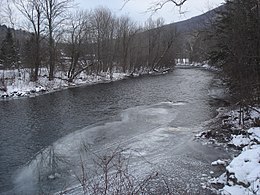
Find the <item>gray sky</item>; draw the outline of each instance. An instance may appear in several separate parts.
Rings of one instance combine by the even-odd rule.
[[[124,8],[121,9],[124,3],[124,0],[75,0],[76,3],[78,3],[80,9],[93,9],[99,6],[107,7],[114,13],[119,16],[122,15],[128,15],[134,20],[141,23],[147,20],[151,15],[151,13],[147,13],[148,8],[150,7],[155,0],[132,0],[126,4]],[[165,19],[165,23],[169,23],[187,19],[197,15],[199,15],[207,11],[220,5],[225,0],[188,0],[182,8],[181,11],[186,14],[180,14],[179,9],[177,8],[171,3],[166,4],[163,9],[160,10],[152,16],[154,20],[159,17],[163,17]]]

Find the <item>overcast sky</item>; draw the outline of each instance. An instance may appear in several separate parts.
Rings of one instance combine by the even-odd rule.
[[[141,23],[147,20],[151,15],[151,13],[147,13],[148,8],[150,7],[155,0],[132,0],[126,4],[123,8],[124,0],[74,0],[79,6],[79,8],[92,9],[97,8],[95,7],[102,6],[107,7],[114,13],[119,16],[122,15],[128,15],[134,20]],[[177,8],[171,3],[166,4],[163,9],[152,15],[153,19],[160,17],[164,18],[166,23],[170,23],[190,18],[194,16],[199,15],[209,10],[218,6],[224,2],[224,0],[188,0],[180,11],[185,13],[181,15],[179,9]]]

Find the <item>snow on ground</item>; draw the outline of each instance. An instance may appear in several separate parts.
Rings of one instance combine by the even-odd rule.
[[[210,179],[209,182],[212,184],[220,184],[224,186],[220,189],[219,188],[219,193],[223,195],[260,195],[260,127],[249,127],[257,124],[254,122],[260,117],[260,113],[259,113],[257,108],[254,108],[250,111],[248,111],[245,117],[246,121],[244,128],[239,123],[238,110],[234,110],[227,113],[222,121],[224,126],[226,126],[231,132],[231,139],[228,143],[228,146],[233,146],[238,149],[241,149],[241,153],[236,157],[227,165],[227,161],[219,160],[212,162],[212,166],[217,166],[222,165],[226,166],[226,172],[219,177]],[[205,138],[205,134],[209,134],[209,131],[201,133],[199,136],[202,137],[202,134]]]
[[[245,146],[249,144],[250,142],[250,138],[248,136],[244,135],[230,135],[232,136],[232,140],[228,143],[231,145],[233,145],[237,147]]]
[[[210,65],[206,62],[202,62],[204,63],[190,63],[192,64],[188,63],[177,63],[177,66],[187,66],[194,67],[203,68],[208,70],[219,71],[220,69]]]
[[[254,140],[258,142],[260,142],[260,131],[259,127],[255,127],[257,128],[250,128],[248,131],[248,132],[250,135],[251,133],[250,138],[252,141]]]
[[[230,110],[223,108],[218,109],[218,115],[216,120],[220,119],[223,122],[218,126],[213,128],[213,129],[202,132],[196,135],[196,138],[201,138],[206,140],[206,144],[214,144],[218,146],[221,145],[227,149],[227,150],[233,148],[235,152],[241,152],[231,160],[222,159],[218,159],[210,164],[220,169],[224,168],[225,172],[218,177],[213,177],[208,181],[209,185],[206,187],[211,187],[212,190],[217,190],[219,194],[224,195],[260,195],[260,123],[260,109],[256,107],[249,107],[241,110],[239,109]],[[243,111],[244,116],[240,115],[241,111]],[[242,121],[244,118],[244,124]]]
[[[219,190],[222,195],[259,195],[260,193],[260,145],[258,144],[259,145],[248,146],[244,147],[243,150],[240,155],[233,159],[230,164],[226,167],[227,172],[226,176],[225,174],[226,181],[223,188]]]
[[[34,82],[30,81],[30,69],[0,70],[0,98],[14,98],[28,96],[34,96],[38,94],[60,90],[65,88],[78,86],[83,85],[89,85],[94,84],[114,81],[121,80],[127,77],[136,77],[145,74],[154,74],[155,72],[147,70],[148,69],[143,69],[138,72],[132,73],[124,73],[119,71],[115,71],[111,74],[110,72],[102,72],[98,74],[93,73],[89,74],[82,72],[72,81],[74,82],[68,82],[68,78],[65,71],[58,71],[56,72],[52,81],[49,81],[48,77],[49,73],[46,68],[40,68],[39,73],[38,81]],[[167,71],[169,70],[161,72],[156,72],[156,74],[169,72]]]
[[[241,186],[237,185],[232,186],[228,186],[226,185],[223,189],[222,193],[220,194],[225,195],[253,195],[253,193],[252,193],[247,189]]]
[[[98,83],[114,81],[119,80],[126,78],[128,74],[120,72],[116,72],[112,73],[112,78],[109,72],[104,72],[97,75],[93,74],[89,75],[82,72],[73,82],[69,83],[65,72],[61,71],[56,72],[53,81],[49,81],[48,76],[48,70],[43,67],[40,71],[39,77],[37,82],[30,81],[30,69],[21,69],[18,71],[17,69],[13,70],[1,70],[0,73],[1,82],[0,83],[0,97],[4,98],[8,98],[12,97],[13,98],[27,96],[31,96],[42,93],[54,91],[70,87],[88,84],[94,84]]]
[[[225,165],[223,166],[227,165],[228,160],[222,160],[218,159],[218,160],[212,162],[211,165],[214,166],[221,165]]]
[[[234,175],[234,179],[235,177],[237,181],[237,183],[241,183],[241,185],[248,186],[259,178],[260,178],[260,145],[256,145],[252,146],[243,148],[243,150],[240,155],[233,159],[230,164],[226,167],[226,169],[230,175]]]

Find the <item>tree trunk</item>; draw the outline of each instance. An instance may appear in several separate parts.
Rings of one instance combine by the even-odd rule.
[[[54,79],[54,72],[55,60],[54,49],[55,51],[54,46],[54,42],[52,33],[52,29],[50,29],[49,38],[49,56],[50,54],[49,59],[49,79],[50,81]]]

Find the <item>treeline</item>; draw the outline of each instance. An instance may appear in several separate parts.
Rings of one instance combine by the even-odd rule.
[[[162,30],[161,26],[164,24],[163,19],[149,20],[144,25],[138,25],[127,16],[116,17],[109,9],[101,7],[91,10],[75,10],[72,5],[73,1],[69,0],[14,0],[13,4],[15,8],[24,18],[24,22],[28,28],[29,34],[22,40],[16,40],[15,31],[8,29],[5,38],[1,44],[0,59],[1,69],[22,68],[30,68],[31,72],[31,79],[35,82],[38,78],[40,67],[48,67],[49,76],[49,80],[53,80],[55,76],[55,71],[61,70],[66,72],[68,81],[72,81],[83,71],[89,74],[95,73],[119,71],[131,73],[142,71],[155,71],[173,66],[177,47],[177,34],[176,29]]]
[[[260,103],[260,4],[259,0],[226,0],[225,10],[219,13],[219,16],[215,23],[213,33],[211,37],[214,46],[210,54],[210,59],[212,63],[221,67],[227,79],[234,98],[241,104],[246,105]]]

